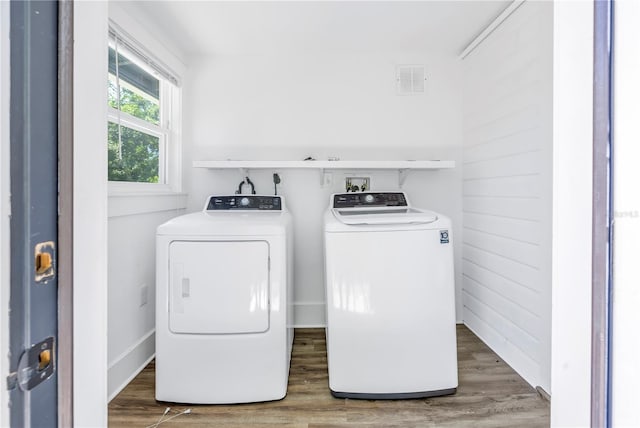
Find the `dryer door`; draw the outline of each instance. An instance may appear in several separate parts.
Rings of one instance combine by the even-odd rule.
[[[264,241],[173,241],[170,246],[169,322],[169,329],[174,333],[209,334],[258,333],[267,331],[269,327],[269,243]]]

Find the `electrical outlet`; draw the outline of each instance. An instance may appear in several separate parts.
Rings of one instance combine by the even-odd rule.
[[[148,303],[148,296],[149,288],[146,284],[142,284],[140,288],[140,308]]]

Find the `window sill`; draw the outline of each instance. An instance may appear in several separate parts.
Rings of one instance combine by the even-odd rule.
[[[109,196],[130,195],[137,195],[168,194],[177,193],[167,184],[148,183],[138,182],[130,182],[108,181],[108,190]]]
[[[183,210],[187,205],[187,194],[167,191],[158,191],[151,192],[110,192],[108,199],[108,218],[134,215]]]

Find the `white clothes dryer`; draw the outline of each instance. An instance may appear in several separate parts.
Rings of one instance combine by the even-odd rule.
[[[330,393],[342,398],[382,399],[416,398],[455,393],[458,385],[453,257],[451,223],[448,218],[436,213],[411,207],[405,194],[399,191],[333,194],[324,219],[325,244],[326,328]]]
[[[281,196],[234,195],[209,197],[203,211],[174,218],[157,228],[156,353],[156,399],[161,401],[201,404],[240,403],[278,400],[286,395],[293,337],[292,308],[292,244],[291,219]]]

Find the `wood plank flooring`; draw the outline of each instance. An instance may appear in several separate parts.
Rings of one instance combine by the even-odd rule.
[[[154,426],[168,405],[172,410],[165,418],[190,408],[191,412],[161,424],[160,428],[179,427],[272,428],[276,427],[295,428],[452,427],[549,427],[549,404],[517,374],[470,331],[465,326],[458,326],[459,387],[456,395],[409,400],[361,400],[332,398],[328,388],[328,382],[325,338],[323,329],[296,329],[287,397],[275,402],[235,405],[201,405],[189,406],[155,402],[154,379],[155,369],[153,361],[109,404],[109,427],[141,427]]]

